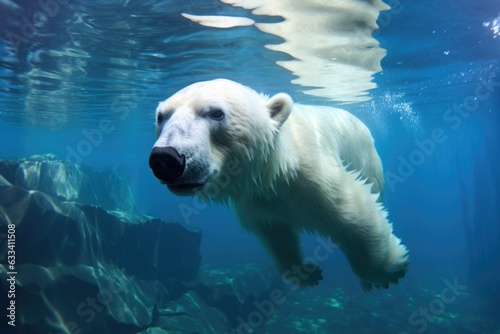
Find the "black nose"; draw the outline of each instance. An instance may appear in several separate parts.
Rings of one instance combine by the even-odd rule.
[[[156,177],[161,180],[167,183],[171,183],[177,179],[183,174],[185,167],[185,155],[180,155],[178,151],[172,147],[154,147],[149,158],[149,165],[153,172]]]

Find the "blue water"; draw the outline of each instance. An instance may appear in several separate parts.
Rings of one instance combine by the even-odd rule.
[[[264,333],[335,333],[350,332],[330,324],[329,318],[347,319],[361,313],[365,333],[500,333],[500,28],[500,2],[494,0],[392,1],[393,10],[380,15],[379,28],[373,35],[387,52],[381,62],[382,70],[374,75],[375,88],[368,91],[369,101],[349,103],[303,94],[304,87],[291,83],[295,76],[275,62],[290,60],[289,55],[267,49],[265,45],[281,43],[281,39],[252,27],[240,27],[224,30],[200,26],[179,16],[184,12],[208,15],[247,16],[261,22],[272,22],[278,19],[253,15],[247,10],[212,1],[75,1],[52,8],[29,36],[23,38],[24,18],[31,22],[42,9],[40,2],[3,0],[0,5],[0,158],[24,158],[34,154],[53,153],[98,170],[113,169],[129,183],[136,198],[136,211],[203,230],[201,249],[204,264],[224,266],[254,262],[269,266],[271,261],[256,239],[242,230],[227,208],[214,206],[186,218],[179,209],[181,204],[190,205],[192,199],[176,197],[158,183],[147,164],[151,148],[155,140],[154,111],[159,102],[190,83],[222,77],[237,81],[270,95],[284,90],[300,103],[333,105],[346,109],[364,121],[371,130],[384,165],[386,180],[385,202],[396,233],[410,249],[411,269],[399,285],[367,295],[362,294],[356,280],[340,252],[323,265],[325,278],[320,286],[295,296],[277,309],[273,322],[259,329]],[[421,316],[410,320],[413,313],[430,304],[446,286],[444,280],[468,286],[461,295],[423,325]],[[336,289],[341,289],[346,302],[351,301],[351,307],[333,308],[328,302]],[[304,254],[315,248],[315,236],[304,236]],[[92,144],[86,134],[101,132]],[[9,33],[15,33],[20,38],[14,47]],[[312,322],[324,313],[327,322]]]

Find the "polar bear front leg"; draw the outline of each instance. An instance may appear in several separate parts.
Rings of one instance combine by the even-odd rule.
[[[300,247],[300,242],[299,233],[295,231],[287,224],[258,224],[250,230],[257,235],[263,245],[267,250],[271,257],[277,269],[284,278],[301,287],[308,287],[317,285],[323,278],[321,269],[316,265],[307,263],[303,263],[303,258]]]

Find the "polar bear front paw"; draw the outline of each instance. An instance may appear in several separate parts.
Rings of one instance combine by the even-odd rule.
[[[388,282],[380,283],[373,283],[368,281],[360,280],[361,285],[364,292],[366,293],[371,291],[373,287],[378,288],[388,289],[389,287],[389,283],[396,284],[398,283],[399,279],[403,278],[407,272],[407,268],[399,270],[396,272],[392,273],[390,280]]]
[[[309,263],[306,263],[301,265],[301,275],[297,275],[298,281],[300,282],[299,285],[301,288],[305,288],[314,286],[318,285],[321,280],[323,280],[322,269],[317,265]]]

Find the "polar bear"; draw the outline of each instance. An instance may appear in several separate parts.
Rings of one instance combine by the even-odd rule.
[[[303,262],[299,236],[300,232],[315,232],[332,240],[345,254],[353,271],[359,278],[364,291],[396,284],[406,273],[409,263],[408,250],[393,233],[384,208],[380,200],[384,184],[382,166],[368,128],[352,114],[337,108],[294,104],[290,96],[284,93],[268,97],[238,83],[223,78],[189,85],[158,105],[156,112],[156,140],[149,159],[149,164],[155,176],[176,195],[196,195],[215,202],[229,204],[243,228],[257,235],[272,258],[277,269],[290,281],[302,287],[315,286],[322,278],[322,271],[317,265]]]

